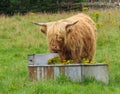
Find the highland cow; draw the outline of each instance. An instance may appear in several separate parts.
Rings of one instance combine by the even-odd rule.
[[[81,63],[84,58],[88,59],[89,61],[90,62],[91,62],[94,56],[96,47],[96,29],[95,24],[91,18],[85,14],[81,13],[80,14],[73,16],[69,18],[60,20],[58,21],[46,23],[33,23],[41,26],[41,32],[42,32],[47,36],[48,40],[48,41],[50,52],[59,53],[61,60],[73,60],[73,63]]]

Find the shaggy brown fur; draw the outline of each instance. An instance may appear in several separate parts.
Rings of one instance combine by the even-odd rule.
[[[49,46],[51,52],[56,52],[60,54],[61,61],[62,60],[67,60],[71,59],[74,60],[74,63],[81,63],[83,58],[88,58],[90,63],[93,58],[95,53],[96,45],[96,29],[95,24],[92,19],[88,16],[82,13],[79,14],[66,19],[64,19],[54,22],[47,23],[46,25],[42,25],[42,27],[41,31],[47,35]],[[70,24],[71,23],[73,24]]]

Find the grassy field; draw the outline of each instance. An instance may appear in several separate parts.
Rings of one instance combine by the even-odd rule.
[[[30,54],[49,53],[48,49],[46,37],[40,32],[40,28],[30,23],[32,21],[42,22],[46,22],[58,20],[64,18],[66,18],[72,15],[79,13],[78,11],[76,12],[61,13],[49,14],[44,14],[40,13],[38,14],[30,13],[24,16],[16,15],[12,17],[5,17],[4,15],[0,16],[0,94],[119,94],[120,90],[120,10],[116,9],[114,10],[99,10],[85,11],[85,13],[89,15],[96,23],[98,29],[97,34],[97,48],[95,60],[98,62],[104,62],[109,64],[109,71],[110,81],[108,85],[106,85],[100,82],[98,82],[92,79],[86,79],[82,82],[76,83],[74,83],[63,77],[59,78],[58,79],[53,81],[53,80],[42,82],[41,81],[37,82],[36,81],[32,82],[29,80],[28,75],[27,59],[27,55]]]

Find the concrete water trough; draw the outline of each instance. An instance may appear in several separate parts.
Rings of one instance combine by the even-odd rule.
[[[108,65],[103,63],[87,64],[65,64],[67,65],[61,64],[50,64],[49,66],[48,61],[49,59],[55,56],[57,56],[59,55],[55,53],[52,53],[48,54],[34,54],[28,55],[28,64],[29,76],[31,80],[42,80],[40,81],[47,79],[54,79],[60,76],[61,74],[66,76],[67,77],[68,77],[72,80],[70,81],[76,82],[81,81],[85,78],[91,78],[91,77],[99,81],[101,81],[107,84],[109,83],[109,82]]]

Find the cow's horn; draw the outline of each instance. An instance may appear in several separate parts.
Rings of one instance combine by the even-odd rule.
[[[72,26],[73,25],[77,23],[79,21],[75,21],[73,22],[67,23],[66,27]]]
[[[46,23],[42,23],[32,22],[33,24],[41,26],[47,26],[47,24]]]

